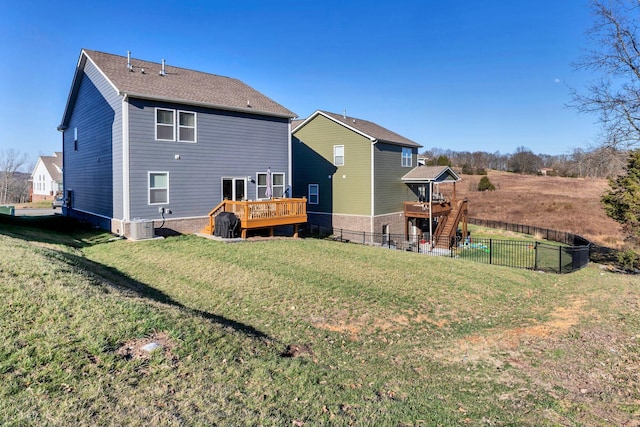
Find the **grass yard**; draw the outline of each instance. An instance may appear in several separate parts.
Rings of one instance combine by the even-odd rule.
[[[555,275],[343,243],[309,239],[279,239],[226,244],[189,235],[144,242],[110,241],[110,235],[43,224],[64,231],[47,231],[13,219],[11,224],[0,222],[0,378],[0,424],[7,425],[401,425],[640,425],[640,278],[615,274],[594,265],[572,274]],[[140,348],[152,341],[163,346],[150,353]]]

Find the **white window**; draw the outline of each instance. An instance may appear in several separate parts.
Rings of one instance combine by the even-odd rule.
[[[164,109],[156,108],[156,140],[175,141],[175,111],[173,110]]]
[[[177,111],[177,121],[176,118],[176,111],[171,109],[156,108],[156,140],[169,141],[192,142],[196,142],[197,136],[196,113],[185,111]]]
[[[150,205],[159,204],[165,204],[169,203],[169,172],[149,172],[149,190],[148,197]]]
[[[402,147],[402,167],[412,167],[412,152],[411,148]]]
[[[178,114],[179,118],[178,125],[178,140],[184,142],[196,142],[196,114],[192,112],[179,111]]]
[[[284,173],[275,172],[271,174],[271,197],[276,198],[282,198],[284,194]],[[257,183],[256,187],[257,191],[257,199],[268,199],[267,192],[267,179],[268,173],[257,173]]]
[[[334,165],[336,166],[340,166],[344,165],[344,145],[335,145],[334,148]]]
[[[74,129],[74,151],[77,151],[78,149],[78,130],[76,126]]]
[[[308,187],[308,203],[311,204],[317,205],[319,202],[319,185],[317,184],[309,184]]]

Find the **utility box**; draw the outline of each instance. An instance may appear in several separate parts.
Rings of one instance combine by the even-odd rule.
[[[150,239],[154,238],[154,228],[152,220],[142,219],[134,219],[130,225],[130,238],[133,240],[141,240]]]

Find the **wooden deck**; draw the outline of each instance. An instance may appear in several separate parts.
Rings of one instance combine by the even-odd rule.
[[[438,224],[435,230],[433,230],[433,244],[446,249],[450,247],[452,242],[451,238],[455,237],[459,223],[462,223],[462,230],[463,238],[468,235],[467,224],[468,205],[467,200],[440,200],[428,202],[404,202],[405,232],[407,239],[409,238],[409,227],[410,221],[416,221],[416,219],[427,220],[430,218],[438,220]]]
[[[209,225],[201,232],[213,235],[215,230],[215,216],[222,212],[232,212],[239,218],[240,222],[241,238],[246,238],[248,230],[257,229],[270,229],[271,235],[273,235],[273,228],[279,226],[294,225],[294,237],[297,237],[299,224],[307,223],[307,215],[306,210],[307,202],[307,198],[284,198],[282,199],[277,199],[258,201],[232,201],[226,200],[222,202],[209,213]]]

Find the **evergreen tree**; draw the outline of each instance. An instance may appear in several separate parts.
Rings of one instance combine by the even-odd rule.
[[[493,191],[495,190],[495,186],[490,181],[488,177],[489,176],[482,176],[478,184],[478,191]]]
[[[625,173],[614,179],[609,179],[610,190],[603,195],[601,200],[607,215],[621,224],[626,232],[637,239],[640,238],[640,149],[631,151],[625,169]]]

